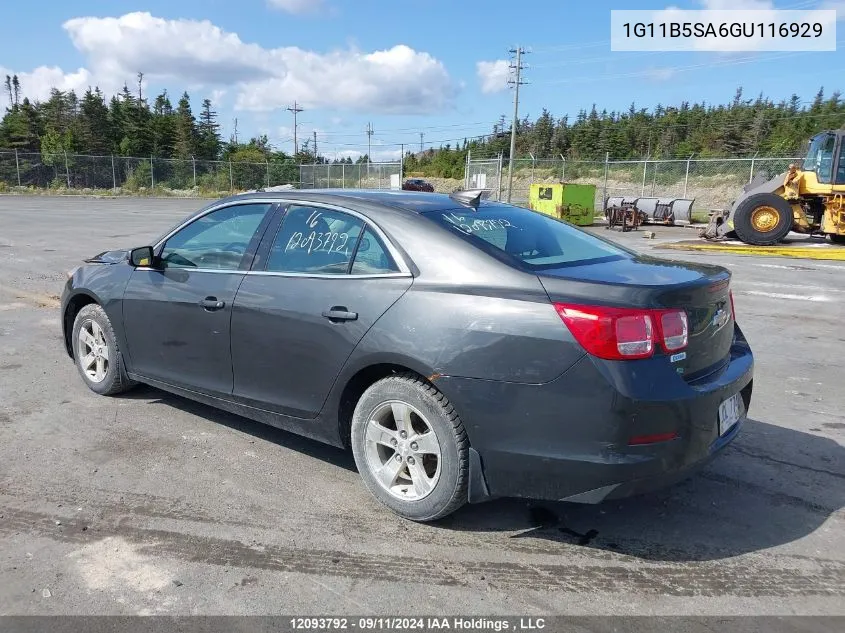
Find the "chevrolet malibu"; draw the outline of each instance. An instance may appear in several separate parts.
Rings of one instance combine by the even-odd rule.
[[[594,503],[649,491],[689,476],[735,438],[746,416],[752,393],[753,355],[736,321],[728,271],[721,267],[664,260],[640,255],[553,218],[525,209],[484,199],[480,192],[441,194],[377,191],[326,190],[244,194],[209,204],[147,246],[100,253],[69,273],[62,299],[64,344],[86,385],[97,394],[115,395],[141,382],[351,451],[366,488],[383,504],[400,516],[419,521],[439,519],[467,503],[505,496]]]

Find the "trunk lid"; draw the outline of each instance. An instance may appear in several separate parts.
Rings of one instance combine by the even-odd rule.
[[[722,267],[692,263],[671,261],[648,257],[631,257],[608,262],[567,266],[539,271],[537,275],[553,302],[622,307],[657,308],[675,308],[686,310],[689,324],[689,340],[687,348],[674,354],[666,354],[657,344],[655,356],[663,355],[686,380],[694,380],[713,371],[728,358],[734,334],[734,325],[730,295],[730,272]]]

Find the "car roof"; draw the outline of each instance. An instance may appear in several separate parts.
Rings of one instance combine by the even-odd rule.
[[[342,206],[344,202],[363,204],[372,207],[379,207],[410,212],[417,214],[427,212],[460,209],[463,205],[444,194],[398,190],[334,189],[301,189],[269,192],[254,192],[236,195],[214,202],[215,206],[220,204],[251,199],[273,199],[281,201],[288,199],[304,200],[317,203],[319,202],[332,203]],[[492,206],[497,204],[485,200],[481,202],[482,206]]]

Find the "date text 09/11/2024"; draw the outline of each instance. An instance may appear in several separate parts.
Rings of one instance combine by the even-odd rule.
[[[451,630],[466,631],[492,631],[496,632],[509,630],[538,631],[546,628],[546,619],[531,617],[496,618],[482,617],[358,617],[354,618],[338,617],[295,617],[290,619],[291,630],[350,630],[373,631]]]

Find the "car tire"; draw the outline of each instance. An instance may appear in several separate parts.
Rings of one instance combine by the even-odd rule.
[[[791,205],[782,197],[772,193],[758,193],[750,196],[739,204],[734,214],[734,229],[739,239],[748,244],[760,246],[768,246],[777,244],[789,233],[793,225],[793,211]],[[759,214],[759,218],[755,218],[755,214]]]
[[[839,245],[845,245],[845,235],[841,234],[829,234],[832,243]]]
[[[450,514],[467,502],[469,440],[459,416],[444,394],[415,374],[407,373],[387,377],[375,383],[364,392],[355,407],[351,428],[351,444],[356,465],[365,485],[377,500],[400,516],[415,521],[434,521]]]
[[[127,377],[122,356],[111,323],[104,309],[96,304],[88,304],[82,308],[76,316],[72,330],[71,340],[75,364],[86,385],[94,392],[101,395],[113,395],[127,391],[136,384]]]

